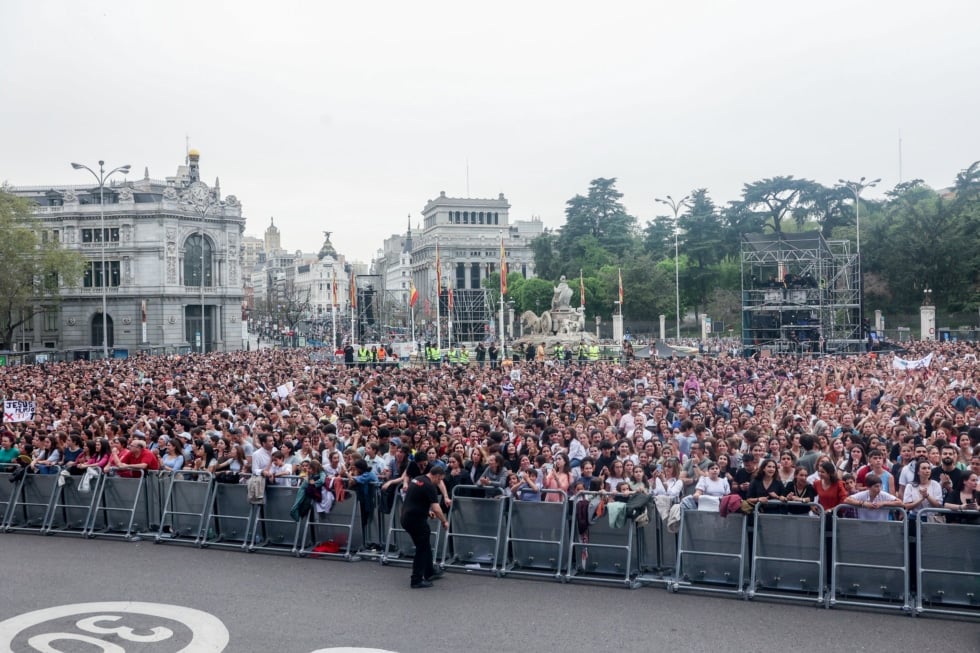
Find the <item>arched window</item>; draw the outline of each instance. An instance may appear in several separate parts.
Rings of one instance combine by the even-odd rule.
[[[213,266],[213,251],[211,242],[200,234],[192,234],[185,242],[183,267],[184,275],[184,285],[191,287],[210,286],[214,285]],[[202,269],[203,271],[203,285],[202,282]]]

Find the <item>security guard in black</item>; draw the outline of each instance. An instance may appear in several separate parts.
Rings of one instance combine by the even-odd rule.
[[[430,538],[431,532],[428,521],[431,516],[440,520],[445,528],[449,525],[439,504],[439,494],[436,485],[444,476],[446,468],[441,465],[433,465],[426,474],[418,476],[410,481],[403,505],[401,520],[402,527],[410,536],[415,547],[411,579],[411,588],[431,587],[431,580],[436,574],[433,562]]]

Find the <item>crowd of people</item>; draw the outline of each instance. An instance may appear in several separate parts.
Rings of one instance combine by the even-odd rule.
[[[0,430],[0,464],[20,464],[29,473],[85,474],[91,466],[129,476],[144,470],[203,470],[228,483],[259,475],[271,483],[304,483],[341,491],[378,483],[386,499],[435,467],[439,504],[449,509],[456,486],[474,486],[525,501],[557,501],[579,490],[669,497],[691,509],[709,497],[736,495],[746,511],[760,503],[804,513],[816,502],[827,512],[844,503],[860,519],[892,519],[892,507],[914,512],[929,507],[949,509],[948,520],[978,523],[977,485],[980,468],[980,403],[975,392],[980,375],[975,343],[914,343],[905,357],[929,360],[921,369],[893,365],[892,356],[738,358],[726,355],[599,361],[520,361],[503,367],[472,359],[470,363],[358,367],[317,356],[315,350],[291,349],[70,362],[0,368],[0,389],[6,399],[35,403],[33,421],[5,422]]]

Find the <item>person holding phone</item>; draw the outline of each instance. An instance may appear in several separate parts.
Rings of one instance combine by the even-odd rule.
[[[965,477],[960,492],[949,492],[946,496],[943,504],[944,508],[966,514],[947,515],[947,523],[974,524],[980,523],[980,494],[978,494],[978,474],[970,473]]]

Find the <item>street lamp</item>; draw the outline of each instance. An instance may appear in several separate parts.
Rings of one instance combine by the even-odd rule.
[[[101,251],[101,268],[102,282],[101,286],[102,304],[102,337],[103,357],[108,361],[107,303],[107,285],[109,281],[109,277],[106,262],[106,252],[105,245],[107,237],[105,225],[104,194],[105,182],[115,173],[127,174],[130,170],[130,165],[119,166],[106,173],[103,160],[99,160],[99,172],[97,173],[91,168],[82,164],[72,162],[71,167],[76,170],[84,169],[93,175],[99,185],[100,209]]]
[[[675,255],[675,283],[676,337],[679,343],[680,339],[680,310],[679,287],[679,261],[678,238],[679,228],[678,215],[680,208],[688,206],[687,202],[690,196],[686,196],[679,201],[675,201],[670,195],[666,195],[666,199],[659,198],[655,198],[656,202],[668,206],[672,209],[674,216],[674,233]]]
[[[863,326],[863,273],[861,257],[860,207],[860,195],[864,189],[874,187],[881,181],[881,177],[866,183],[866,177],[862,176],[857,182],[849,181],[842,179],[838,180],[837,188],[845,188],[849,190],[853,193],[855,201],[856,231],[856,252],[858,264],[858,332],[860,340],[864,338]]]

